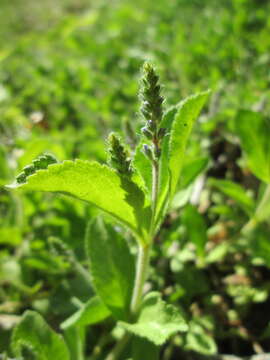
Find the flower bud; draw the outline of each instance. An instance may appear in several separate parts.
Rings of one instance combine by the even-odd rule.
[[[16,179],[17,183],[22,184],[20,183],[25,183],[26,181],[26,176],[24,172],[20,173],[19,175],[17,175]]]
[[[155,147],[154,152],[156,158],[159,159],[159,158],[161,154],[161,149],[159,147]]]
[[[26,176],[28,176],[34,173],[35,172],[35,168],[34,165],[31,164],[26,166],[23,168],[23,170]]]
[[[166,135],[166,129],[164,128],[160,128],[158,131],[158,138],[161,139]]]
[[[37,170],[38,169],[46,169],[48,165],[47,160],[47,159],[44,155],[40,155],[42,156],[39,156],[37,160],[39,161],[38,166]]]
[[[145,144],[143,146],[143,152],[146,157],[152,161],[153,161],[153,155],[152,150],[149,145]]]
[[[153,134],[152,133],[147,127],[143,127],[141,130],[141,131],[145,137],[151,140],[153,138]]]
[[[154,121],[150,120],[148,120],[147,123],[148,128],[152,131],[155,131],[156,129],[156,125]]]
[[[154,69],[152,65],[146,62],[143,67],[143,75],[141,83],[140,97],[142,101],[141,111],[146,120],[151,120],[155,122],[156,127],[161,120],[163,111],[162,106],[164,99],[160,94],[161,90],[161,87],[159,83],[159,78]],[[155,130],[151,128],[149,130]]]
[[[131,161],[128,155],[128,153],[125,147],[118,136],[114,133],[111,133],[108,138],[109,149],[108,147],[109,158],[108,161],[110,165],[120,173],[124,175],[130,175],[132,171],[131,168]]]
[[[47,160],[48,165],[50,164],[57,163],[57,159],[51,154],[49,153],[45,153],[44,155]]]

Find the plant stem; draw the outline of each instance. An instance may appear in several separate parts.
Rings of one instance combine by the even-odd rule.
[[[149,239],[148,243],[141,243],[139,246],[138,251],[135,282],[131,301],[130,310],[131,315],[135,318],[139,311],[142,299],[143,292],[143,288],[148,274],[148,270],[151,250],[154,237],[155,233],[155,221],[157,205],[159,184],[159,164],[158,160],[153,160],[152,165],[152,211],[150,228],[149,233]],[[125,347],[130,339],[131,335],[126,333],[123,337],[109,354],[105,360],[116,360],[122,352]]]
[[[159,179],[159,165],[158,160],[154,160],[152,164],[152,212],[150,229],[149,234],[149,242],[146,244],[142,244],[139,246],[137,262],[135,283],[133,293],[131,304],[131,314],[135,317],[140,307],[143,293],[143,289],[148,273],[148,271],[150,256],[153,240],[155,233],[155,219],[157,204],[158,195]]]
[[[105,359],[106,360],[116,360],[120,355],[129,341],[131,337],[132,336],[128,333],[126,333],[117,344],[113,349],[108,355]]]
[[[147,275],[150,254],[151,248],[151,244],[146,244],[148,245],[140,245],[139,248],[137,262],[136,275],[135,282],[131,304],[131,314],[135,316],[137,313],[139,309],[143,292],[143,288]]]
[[[159,164],[158,160],[154,160],[152,164],[152,213],[150,229],[150,241],[152,242],[153,240],[155,228],[155,221],[157,205],[158,196],[159,182]]]

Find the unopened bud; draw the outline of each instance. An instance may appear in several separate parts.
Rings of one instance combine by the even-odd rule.
[[[24,167],[23,170],[26,176],[28,176],[34,173],[35,172],[35,168],[34,165],[28,165]]]
[[[44,155],[47,160],[47,164],[49,164],[47,165],[57,163],[57,160],[53,155],[49,153],[45,153]]]
[[[151,161],[153,160],[153,156],[152,149],[146,144],[144,144],[143,147],[143,152],[147,158],[151,160]]]
[[[158,132],[158,138],[161,139],[166,135],[166,129],[164,128],[160,128]]]
[[[47,160],[47,159],[44,155],[40,155],[42,156],[39,156],[37,160],[39,160],[39,163],[38,168],[41,169],[46,169],[48,165]]]
[[[26,176],[24,172],[23,172],[19,174],[16,178],[17,183],[22,184],[20,183],[25,183],[26,181]]]
[[[153,134],[152,133],[147,127],[143,127],[141,130],[141,131],[145,137],[151,140],[153,138]]]
[[[156,147],[154,153],[155,153],[155,157],[158,159],[160,157],[161,153],[161,149]]]
[[[152,131],[155,131],[156,129],[156,123],[152,120],[148,120],[147,123],[148,128]]]

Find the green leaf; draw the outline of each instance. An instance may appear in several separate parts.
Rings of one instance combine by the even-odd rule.
[[[194,159],[190,159],[184,163],[179,183],[180,187],[180,191],[177,191],[172,200],[170,205],[171,209],[176,209],[185,206],[189,201],[194,191],[195,182],[194,181],[202,172],[206,168],[208,161],[208,157],[202,157]]]
[[[160,172],[159,177],[160,177],[158,193],[157,215],[156,220],[156,227],[159,227],[166,213],[169,204],[170,198],[169,198],[171,183],[171,176],[170,171],[168,166],[169,160],[169,148],[170,132],[173,120],[177,111],[177,110],[181,103],[173,106],[166,111],[163,117],[160,127],[167,129],[167,135],[163,138],[161,147],[162,149],[160,163]]]
[[[230,249],[230,244],[227,242],[223,242],[219,244],[218,244],[212,249],[211,249],[207,255],[206,260],[207,263],[216,263],[219,261],[223,260],[224,258],[228,253]]]
[[[212,355],[217,353],[217,347],[215,342],[213,338],[209,333],[214,330],[210,319],[206,317],[202,318],[194,318],[189,324],[189,330],[187,334],[186,341],[186,348],[206,355]]]
[[[258,201],[257,207],[255,213],[255,221],[260,222],[264,221],[270,217],[270,185],[267,185],[264,190],[263,194],[260,197]]]
[[[177,209],[183,207],[189,202],[194,190],[194,185],[192,184],[186,188],[179,191],[175,194],[170,205],[170,208],[173,209]]]
[[[138,180],[137,182],[139,186],[141,185],[145,192],[151,196],[152,180],[152,168],[151,163],[142,152],[143,145],[146,141],[142,141],[136,148],[132,165],[135,170]]]
[[[97,218],[89,224],[86,236],[86,245],[90,263],[90,271],[92,276],[93,284],[97,293],[108,308],[117,319],[127,319],[129,314],[129,307],[131,299],[135,275],[135,264],[134,259],[130,252],[127,244],[120,232],[116,230],[111,224],[105,224],[101,218]]]
[[[183,221],[186,226],[189,241],[193,243],[196,247],[198,255],[203,257],[205,254],[205,246],[207,242],[208,238],[207,237],[207,227],[204,219],[202,215],[200,214],[195,206],[189,204],[189,205],[185,207],[183,214]]]
[[[61,326],[62,329],[67,329],[73,326],[86,326],[95,324],[104,320],[110,315],[110,311],[108,309],[100,299],[96,296],[94,296],[76,312],[62,323]]]
[[[267,183],[270,183],[270,143],[269,139],[270,129],[270,121],[269,117],[266,118],[263,114],[256,112],[248,110],[240,110],[236,116],[235,121],[235,128],[241,142],[241,144],[246,155],[248,164],[251,170],[258,178]]]
[[[159,354],[160,348],[155,345],[151,342],[146,340],[146,339],[138,337],[134,337],[132,344],[132,360],[140,360],[144,359],[151,360],[158,360],[159,358]]]
[[[137,323],[133,324],[122,322],[119,323],[128,331],[140,337],[145,338],[157,345],[162,345],[167,341],[169,337],[180,331],[183,332],[187,331],[188,327],[183,317],[175,306],[168,304],[161,299],[161,295],[157,292],[151,292],[145,296]]]
[[[36,191],[59,192],[67,194],[88,202],[94,205],[113,216],[123,223],[128,226],[141,237],[146,236],[146,229],[148,226],[147,222],[150,217],[148,213],[150,210],[144,208],[144,195],[138,186],[124,177],[120,177],[116,172],[107,166],[94,162],[78,160],[74,161],[65,161],[60,164],[49,165],[47,170],[40,170],[28,177],[26,184],[14,184],[8,187],[16,187],[28,190]]]
[[[197,157],[199,158],[191,159],[187,159],[189,160],[185,162],[183,166],[180,178],[180,185],[181,189],[185,188],[193,182],[197,177],[206,167],[208,163],[208,158],[206,157]]]
[[[230,197],[238,203],[241,207],[248,215],[252,215],[254,213],[255,207],[255,203],[253,199],[249,196],[244,188],[240,185],[229,180],[210,179],[210,185],[212,185],[218,189],[226,195]]]
[[[261,225],[256,228],[256,231],[251,232],[249,235],[249,243],[252,251],[251,252],[251,256],[254,258],[261,258],[264,262],[267,267],[270,268],[270,250],[269,233],[268,229],[263,225]]]
[[[187,144],[193,125],[201,110],[209,94],[209,91],[205,91],[189,97],[184,100],[179,106],[178,110],[174,118],[171,131],[169,145],[169,168],[171,175],[171,198],[174,194],[177,186],[181,171],[184,162],[185,152]]]
[[[25,346],[31,349],[35,355],[37,355],[38,360],[69,360],[70,356],[66,345],[61,335],[57,334],[52,330],[38,313],[31,311],[26,311],[22,318],[21,322],[17,325],[13,332],[12,339],[12,349],[15,355],[19,357],[22,356],[22,351]]]
[[[65,330],[64,334],[65,340],[69,349],[70,353],[70,356],[71,360],[85,360],[84,354],[85,342],[85,328],[79,327],[74,327],[70,327],[69,328]]]

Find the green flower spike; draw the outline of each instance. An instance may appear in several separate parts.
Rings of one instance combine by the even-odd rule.
[[[111,167],[115,169],[121,174],[125,175],[129,175],[132,173],[131,166],[131,161],[129,157],[128,153],[120,139],[116,134],[112,132],[112,133],[109,134],[108,139],[108,145],[109,145],[108,149],[109,157],[108,162]]]
[[[27,181],[27,177],[33,174],[38,170],[43,169],[47,169],[48,165],[52,164],[57,162],[56,158],[52,155],[48,153],[44,153],[46,154],[40,156],[36,159],[32,161],[32,164],[28,165],[23,168],[23,172],[19,174],[16,178],[16,180],[18,184],[22,184],[26,182]]]
[[[166,129],[162,128],[159,128],[163,113],[162,105],[165,99],[161,95],[161,87],[159,83],[159,78],[151,64],[145,63],[143,67],[143,76],[141,82],[140,98],[142,103],[141,112],[146,121],[145,126],[141,130],[142,134],[149,140],[151,140],[152,144],[151,148],[147,147],[147,153],[144,148],[145,155],[150,159],[159,159],[161,152],[161,142],[163,138],[166,134]],[[150,156],[150,151],[152,152],[152,156]]]

